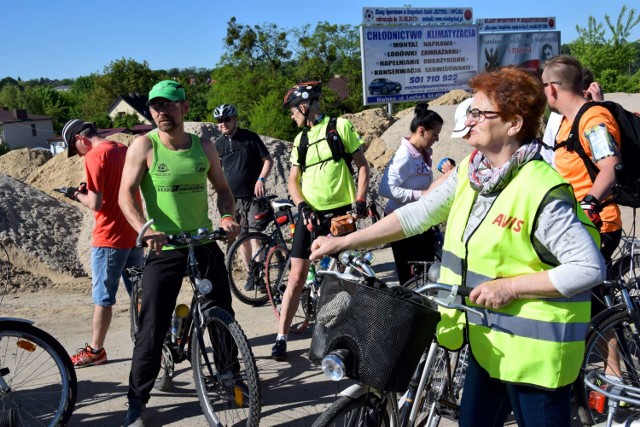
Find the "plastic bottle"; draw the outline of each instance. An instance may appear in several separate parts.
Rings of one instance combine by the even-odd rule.
[[[316,278],[316,274],[315,265],[314,263],[311,263],[309,269],[307,277],[305,284],[305,286],[309,286],[313,285]]]
[[[327,270],[331,262],[331,257],[325,255],[320,262],[320,269],[322,270]]]
[[[189,312],[189,307],[184,304],[180,304],[176,306],[172,319],[171,328],[171,336],[173,342],[177,342],[181,335],[183,331],[185,320],[188,316]]]
[[[329,269],[331,264],[332,258],[328,256],[324,256],[321,260],[318,267],[320,269],[317,271],[325,271]],[[314,280],[314,285],[317,289],[321,284],[323,279],[323,275],[321,273],[320,275],[316,274]]]

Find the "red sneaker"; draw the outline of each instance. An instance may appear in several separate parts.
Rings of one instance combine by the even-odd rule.
[[[77,353],[71,357],[72,363],[76,368],[80,368],[90,366],[100,365],[104,364],[108,362],[106,350],[103,347],[98,353],[94,353],[89,345],[85,343],[85,348],[78,349]]]

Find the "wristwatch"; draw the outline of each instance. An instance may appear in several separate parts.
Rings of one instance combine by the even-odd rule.
[[[262,177],[260,177],[256,180],[263,182],[263,183],[266,182],[266,178]]]

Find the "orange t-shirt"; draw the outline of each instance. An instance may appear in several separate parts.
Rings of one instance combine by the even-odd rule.
[[[111,141],[107,141],[96,145],[85,155],[85,168],[88,190],[98,193],[102,193],[103,204],[100,210],[94,212],[95,224],[92,236],[93,237],[92,246],[125,249],[135,247],[135,242],[137,235],[124,216],[118,204],[118,196],[120,184],[127,148],[124,144]]]
[[[576,152],[568,152],[565,146],[555,151],[554,164],[559,174],[572,185],[577,200],[581,200],[588,194],[593,184],[584,162]],[[620,133],[616,120],[605,107],[595,106],[586,110],[582,116],[579,127],[580,143],[586,154],[593,160],[590,144],[585,135],[585,131],[599,125],[604,124],[614,139],[619,153],[620,147]],[[603,222],[602,232],[611,232],[621,228],[621,220],[620,211],[617,205],[612,204],[605,207],[600,215]],[[563,117],[556,139],[556,143],[561,143],[568,138],[573,123]]]

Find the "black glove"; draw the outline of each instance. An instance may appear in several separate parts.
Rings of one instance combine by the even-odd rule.
[[[367,210],[366,201],[362,200],[356,200],[353,206],[353,212],[359,216],[366,217],[367,215]]]
[[[580,203],[581,207],[584,211],[587,216],[596,227],[599,231],[603,224],[602,220],[599,213],[601,212],[602,208],[598,199],[591,195],[587,195]]]
[[[304,218],[306,222],[312,221],[314,213],[310,206],[304,201],[302,201],[297,206],[299,214],[303,216],[303,220]]]

